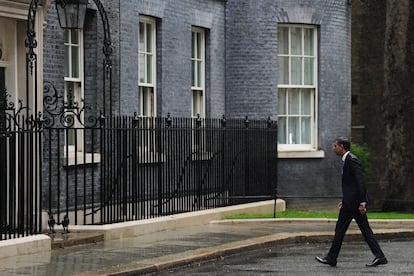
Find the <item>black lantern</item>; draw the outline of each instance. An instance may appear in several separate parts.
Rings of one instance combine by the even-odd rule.
[[[66,29],[82,29],[84,25],[85,18],[88,0],[56,0],[55,2],[61,28]]]

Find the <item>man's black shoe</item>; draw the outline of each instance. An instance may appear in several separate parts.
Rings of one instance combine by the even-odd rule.
[[[315,259],[319,262],[323,264],[326,264],[331,266],[334,267],[336,266],[336,261],[333,261],[328,258],[329,257],[320,257],[316,256]]]
[[[387,259],[384,257],[380,257],[382,258],[375,258],[370,264],[366,264],[367,267],[374,267],[379,265],[383,265],[388,263]]]

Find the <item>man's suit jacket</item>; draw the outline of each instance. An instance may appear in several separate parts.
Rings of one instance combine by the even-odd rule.
[[[342,204],[342,208],[347,211],[353,212],[358,211],[359,204],[363,202],[368,203],[367,193],[365,184],[364,179],[364,174],[362,166],[359,160],[355,155],[350,152],[346,157],[343,165],[342,180],[342,189],[343,195]]]

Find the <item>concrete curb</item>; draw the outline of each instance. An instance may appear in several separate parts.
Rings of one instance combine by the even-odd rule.
[[[41,234],[32,236],[6,240],[0,242],[0,259],[10,257],[21,255],[37,253],[43,252],[47,252],[51,250],[51,238],[46,235]]]
[[[75,232],[95,232],[104,233],[104,239],[109,240],[132,237],[140,235],[175,229],[185,227],[205,225],[214,220],[220,220],[227,216],[246,213],[251,214],[264,214],[273,213],[275,206],[275,201],[273,200],[264,201],[244,204],[218,208],[192,212],[166,216],[144,220],[119,223],[107,225],[79,226],[72,226],[70,229]],[[284,200],[278,199],[276,203],[276,212],[284,211],[286,207]]]
[[[211,220],[219,220],[227,216],[245,213],[254,214],[264,214],[273,213],[275,206],[275,200],[264,201],[237,205],[193,212],[179,214],[138,221],[134,221],[104,225],[95,225],[91,226],[79,225],[74,225],[69,227],[71,232],[68,236],[77,234],[75,240],[63,240],[56,234],[54,241],[47,235],[37,235],[26,237],[0,241],[0,259],[3,258],[49,251],[56,248],[60,248],[68,246],[100,241],[132,237],[140,235],[186,227],[209,224]],[[285,200],[277,199],[276,204],[276,212],[284,211],[286,208]]]
[[[271,235],[253,238],[241,241],[233,242],[207,248],[203,248],[156,258],[135,262],[120,266],[108,268],[100,271],[77,274],[76,276],[97,276],[108,275],[115,276],[138,275],[146,273],[156,273],[172,267],[181,266],[210,259],[222,258],[231,255],[236,254],[243,250],[252,250],[270,246],[278,246],[299,243],[316,243],[329,242],[332,238],[333,233],[330,231],[328,232],[318,232],[280,233]],[[376,229],[376,235],[379,240],[394,239],[414,239],[414,230],[406,229]],[[363,241],[359,230],[349,230],[344,241]]]
[[[224,224],[241,224],[264,223],[262,222],[268,223],[277,222],[278,224],[283,223],[311,222],[312,223],[331,223],[336,224],[337,219],[319,218],[273,218],[275,219],[269,218],[264,219],[244,219],[222,220],[214,220],[209,223]],[[414,219],[369,219],[369,224],[384,225],[389,225],[391,224],[397,227],[400,225],[414,227]]]
[[[52,240],[52,244],[51,248],[52,250],[60,248],[63,248],[71,246],[88,244],[92,243],[93,244],[99,242],[104,241],[104,235],[101,233],[67,233],[69,234],[60,235],[54,234],[56,235],[51,235]],[[75,235],[76,237],[77,238],[72,238],[71,235]]]

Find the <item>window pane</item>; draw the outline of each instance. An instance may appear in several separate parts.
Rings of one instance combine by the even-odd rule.
[[[302,62],[302,58],[292,58],[291,70],[291,84],[302,84]]]
[[[299,115],[299,89],[290,89],[288,93],[288,114],[291,115]]]
[[[301,144],[311,144],[311,118],[309,117],[303,117],[301,123]]]
[[[314,83],[314,58],[304,58],[304,84],[307,85],[313,85]]]
[[[309,28],[305,28],[304,31],[304,55],[314,56],[314,41],[313,34],[314,30]]]
[[[192,115],[193,117],[197,115],[198,111],[197,98],[197,91],[193,91],[192,98]]]
[[[278,79],[279,85],[284,84],[289,84],[289,58],[287,57],[279,57],[279,77]]]
[[[278,89],[278,114],[282,115],[286,115],[286,99],[287,95],[286,94],[287,90],[285,89]]]
[[[145,50],[145,25],[143,23],[139,23],[139,51],[144,52],[145,52],[146,48]]]
[[[143,93],[144,95],[143,91],[144,87],[139,87],[138,97],[139,101],[138,105],[139,107],[138,106],[139,113],[142,117],[143,113]]]
[[[69,55],[69,49],[70,47],[66,45],[65,46],[65,51],[64,68],[64,77],[70,77],[70,73],[68,72],[70,72]]]
[[[286,136],[286,118],[284,117],[279,117],[278,120],[278,143],[282,144],[286,144],[287,143]]]
[[[192,116],[194,116],[194,117],[198,115],[203,116],[203,104],[202,91],[196,90],[193,91],[192,106]]]
[[[70,128],[65,129],[68,131],[66,132],[68,137],[67,145],[70,146],[75,146],[75,143],[76,129],[70,127]],[[66,119],[70,120],[74,120],[74,115],[66,115],[69,117]],[[71,119],[68,118],[70,117]]]
[[[75,45],[78,45],[79,43],[79,32],[76,30],[71,30],[71,43]]]
[[[196,37],[196,33],[194,32],[192,32],[192,58],[195,58],[196,56],[195,49],[196,51],[196,47],[195,43],[196,45],[196,39],[195,41]]]
[[[63,83],[65,84],[65,103],[68,107],[72,107],[74,103],[74,83],[72,82],[67,82]]]
[[[72,51],[72,75],[71,77],[75,78],[79,78],[79,48],[77,47],[71,47]]]
[[[152,88],[150,88],[149,95],[149,105],[150,109],[149,116],[154,117],[155,115],[155,105],[154,92]]]
[[[301,114],[304,115],[311,115],[311,94],[310,89],[302,89],[301,92]]]
[[[70,31],[68,30],[64,30],[64,35],[65,43],[69,43],[69,35]]]
[[[74,146],[75,144],[75,130],[73,129],[75,120],[76,120],[72,112],[67,112],[65,116],[65,126],[68,127],[67,132],[66,130],[67,140],[67,145],[70,146]],[[74,88],[75,90],[74,83],[72,82],[64,82],[64,90],[65,88],[64,95],[64,100],[66,107],[70,109],[68,110],[73,110],[74,105],[76,100],[75,99]]]
[[[152,74],[152,57],[153,59],[152,55],[147,55],[147,65],[146,70],[147,70],[146,74],[147,72],[147,77],[146,82],[149,83],[153,83]]]
[[[202,63],[203,62],[199,61],[197,63],[197,81],[196,86],[198,87],[202,87]]]
[[[149,92],[147,88],[144,89],[143,100],[144,98],[143,105],[143,112],[145,116],[149,116],[150,112],[150,108],[149,103],[150,103],[149,98]]]
[[[297,117],[289,117],[288,120],[288,144],[298,144],[300,143],[299,134],[300,136],[299,129],[299,118]]]
[[[301,28],[292,28],[291,31],[291,54],[294,55],[301,55],[302,53],[302,41],[301,32]]]
[[[289,53],[288,40],[288,33],[289,29],[288,28],[280,27],[278,30],[278,48],[279,54],[286,55]]]
[[[202,55],[203,43],[202,35],[201,33],[197,33],[197,57],[198,59],[202,59]]]
[[[301,27],[297,25],[292,27],[283,26],[278,28],[278,63],[279,68],[278,77],[278,85],[288,85],[292,88],[278,88],[278,142],[282,144],[312,144],[312,137],[314,117],[314,104],[315,106],[314,93],[315,89],[301,88],[305,85],[314,86],[317,73],[315,70],[317,45],[315,39],[316,29],[305,26]]]
[[[194,59],[192,62],[192,86],[196,86],[196,70],[195,72],[196,66],[196,62]]]
[[[144,83],[145,81],[145,67],[146,69],[145,62],[145,55],[143,54],[139,54],[139,82],[140,82]]]
[[[147,28],[146,33],[147,37],[145,38],[147,39],[146,44],[147,44],[146,51],[150,53],[152,52],[152,28],[151,24],[147,24]]]
[[[154,106],[153,89],[149,87],[140,87],[140,107],[141,115],[144,116],[154,116]]]

